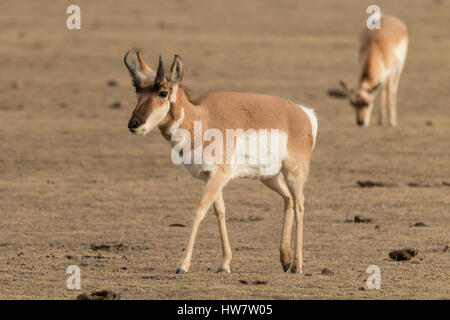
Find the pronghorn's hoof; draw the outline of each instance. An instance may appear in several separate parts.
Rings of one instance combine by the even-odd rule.
[[[183,274],[187,273],[187,271],[183,269],[179,268],[176,270],[176,274]]]
[[[284,272],[287,272],[291,266],[291,263],[287,263],[289,264],[283,265],[283,268]]]
[[[228,268],[229,269],[225,269],[221,267],[219,267],[219,270],[218,268],[217,273],[226,273],[230,274],[231,272],[232,271]]]
[[[301,274],[302,272],[302,268],[297,266],[297,265],[294,264],[291,269],[291,273],[296,273]]]

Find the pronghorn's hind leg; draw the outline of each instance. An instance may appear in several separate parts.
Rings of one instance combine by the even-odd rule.
[[[284,211],[283,226],[280,247],[280,257],[281,263],[285,272],[289,270],[292,262],[291,243],[291,233],[293,221],[294,211],[294,203],[291,195],[282,173],[281,173],[276,176],[270,179],[262,180],[261,179],[262,183],[282,196],[284,201]]]
[[[232,253],[228,238],[226,226],[225,212],[225,208],[222,191],[221,191],[217,197],[213,204],[218,223],[220,232],[222,247],[223,255],[223,259],[221,265],[218,270],[218,272],[224,272],[231,273],[230,267],[230,263],[232,259]]]
[[[293,273],[302,273],[302,251],[303,229],[304,204],[303,185],[306,177],[306,173],[300,161],[284,165],[283,172],[287,185],[293,199],[296,227],[295,251],[291,271]]]
[[[394,128],[397,124],[397,113],[396,98],[397,92],[396,85],[396,81],[397,77],[396,72],[395,72],[390,75],[390,76],[387,82],[388,95],[389,105],[389,125]]]

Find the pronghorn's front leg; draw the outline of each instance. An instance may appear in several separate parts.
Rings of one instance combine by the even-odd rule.
[[[225,208],[222,191],[221,190],[217,198],[214,202],[214,208],[218,223],[220,232],[222,247],[223,255],[223,259],[221,265],[218,270],[218,272],[224,272],[231,273],[230,267],[230,263],[232,259],[232,253],[228,238],[226,226],[225,212]]]
[[[387,84],[388,88],[389,111],[389,123],[391,127],[393,127],[397,125],[397,120],[396,99],[395,79],[395,75],[391,75],[388,80]]]
[[[206,214],[211,205],[217,198],[228,181],[228,179],[222,171],[218,170],[216,174],[207,181],[205,188],[199,202],[198,203],[195,210],[193,224],[192,229],[185,253],[184,257],[181,260],[175,273],[186,273],[189,268],[192,256],[194,244],[199,226]]]
[[[384,83],[381,88],[380,107],[380,111],[378,124],[380,125],[384,125],[386,123],[387,117],[387,109],[386,105],[387,93],[387,85],[388,84]]]

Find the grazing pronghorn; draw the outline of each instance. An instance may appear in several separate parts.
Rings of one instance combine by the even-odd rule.
[[[313,111],[282,98],[254,93],[218,92],[205,94],[195,102],[191,102],[181,82],[183,75],[183,64],[181,58],[175,55],[171,70],[166,74],[161,56],[156,74],[137,52],[135,65],[127,61],[128,52],[124,57],[124,61],[133,79],[138,101],[127,127],[135,134],[144,135],[157,126],[165,138],[173,145],[173,136],[177,130],[185,130],[192,137],[195,133],[195,123],[201,122],[203,129],[213,129],[223,134],[228,130],[242,129],[243,133],[232,138],[231,151],[233,155],[240,154],[246,158],[248,150],[238,143],[250,138],[252,130],[278,130],[278,146],[269,150],[269,163],[245,164],[210,162],[202,162],[198,164],[184,164],[185,168],[195,177],[204,180],[206,184],[195,210],[191,234],[183,257],[178,265],[177,273],[185,273],[189,269],[195,240],[199,226],[212,204],[218,221],[222,245],[223,259],[218,271],[229,273],[232,254],[227,234],[224,202],[221,189],[232,179],[237,177],[261,179],[262,183],[282,196],[285,204],[283,228],[280,249],[280,258],[285,272],[291,267],[291,272],[299,274],[302,270],[302,239],[304,204],[303,186],[307,178],[311,153],[315,143],[317,130],[317,119]],[[296,242],[294,256],[292,260],[290,241],[294,215],[296,224]],[[206,147],[207,143],[202,140],[201,145],[188,144],[189,152],[194,153],[197,147]],[[263,147],[264,139],[258,139],[258,149]],[[264,170],[269,166],[276,170]]]
[[[397,93],[400,76],[402,72],[407,54],[408,44],[408,36],[405,24],[395,17],[389,16],[381,16],[381,29],[366,29],[361,33],[359,53],[360,71],[359,84],[357,89],[353,89],[345,82],[341,80],[340,83],[344,90],[343,96],[348,97],[352,106],[355,108],[357,124],[360,125],[369,126],[371,114],[378,89],[381,87],[381,104],[379,118],[379,125],[385,124],[387,116],[386,111],[386,98],[389,103],[389,123],[392,127],[397,125]]]

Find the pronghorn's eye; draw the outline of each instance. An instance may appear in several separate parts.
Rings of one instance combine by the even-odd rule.
[[[158,96],[162,98],[166,98],[168,96],[168,92],[166,91],[160,91],[158,94]]]

